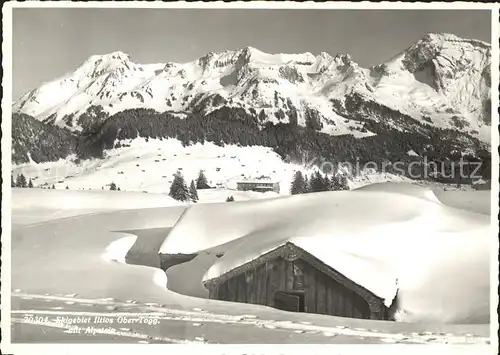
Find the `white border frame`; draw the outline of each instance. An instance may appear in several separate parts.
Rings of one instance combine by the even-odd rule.
[[[171,3],[134,1],[130,2],[110,2],[106,1],[74,2],[27,2],[21,3],[11,2],[3,4],[3,28],[2,59],[3,73],[2,86],[3,90],[1,127],[3,135],[1,140],[2,156],[2,266],[1,270],[2,348],[3,353],[24,354],[81,354],[105,352],[107,354],[132,354],[143,350],[146,345],[149,352],[163,354],[167,351],[172,351],[177,354],[189,353],[212,354],[230,354],[253,353],[282,354],[327,353],[332,355],[365,352],[386,354],[419,354],[423,351],[441,354],[496,354],[498,346],[498,322],[497,307],[499,298],[497,293],[498,285],[498,211],[499,172],[496,168],[492,170],[491,221],[492,244],[491,251],[491,306],[490,345],[401,345],[397,344],[355,345],[335,345],[323,344],[317,345],[287,344],[269,345],[265,344],[215,345],[97,344],[11,344],[11,323],[10,318],[11,296],[11,257],[10,253],[11,217],[10,203],[11,199],[10,177],[11,163],[11,114],[12,92],[12,8],[147,8],[250,9],[391,9],[409,10],[413,9],[428,10],[491,10],[492,84],[491,100],[492,104],[492,167],[499,167],[498,147],[499,143],[498,129],[499,85],[499,18],[500,4],[463,2],[445,3],[440,2],[428,3],[392,3],[388,2],[372,3],[329,2],[325,3],[305,2],[271,2],[267,1],[191,3],[183,2]]]

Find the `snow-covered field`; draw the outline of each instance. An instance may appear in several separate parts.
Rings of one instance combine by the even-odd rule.
[[[188,183],[197,178],[199,171],[203,170],[210,186],[234,190],[236,189],[236,181],[246,178],[257,178],[263,175],[280,182],[283,187],[282,192],[288,194],[290,183],[297,166],[284,163],[278,155],[270,148],[257,146],[247,147],[239,147],[234,145],[218,146],[211,143],[197,144],[185,147],[176,139],[150,139],[139,138],[120,142],[131,146],[107,150],[105,158],[86,160],[78,164],[72,159],[37,164],[32,163],[15,166],[12,175],[23,173],[28,179],[32,178],[35,187],[46,184],[50,187],[53,183],[56,189],[65,189],[67,185],[70,190],[103,190],[109,190],[109,185],[113,182],[123,191],[146,191],[150,193],[168,193],[174,174],[179,170]],[[207,199],[214,200],[214,192],[206,192]],[[200,191],[200,197],[203,202],[205,192]],[[240,198],[245,198],[245,194],[240,194]],[[250,199],[252,194],[247,194]]]
[[[295,171],[299,170],[309,175],[315,170],[311,161],[304,161],[301,165],[285,163],[271,148],[258,146],[240,147],[234,145],[218,146],[208,142],[185,147],[176,139],[150,139],[138,138],[133,140],[121,141],[121,143],[129,146],[107,150],[104,159],[91,159],[75,163],[75,156],[58,162],[32,163],[13,166],[12,175],[24,174],[27,180],[31,179],[35,187],[50,187],[54,185],[55,189],[84,190],[97,191],[108,190],[113,181],[121,191],[131,191],[153,193],[168,193],[175,173],[179,170],[188,184],[197,178],[199,171],[203,170],[212,189],[197,191],[201,202],[224,202],[228,196],[233,196],[236,201],[241,201],[289,195],[291,182]],[[273,192],[261,193],[250,191],[236,191],[236,183],[246,178],[255,179],[265,176],[280,184],[280,194]],[[351,188],[382,182],[412,182],[406,178],[387,173],[376,173],[369,170],[349,179],[349,184]]]
[[[448,207],[442,204],[430,190],[412,185],[400,184],[376,184],[350,191],[318,193],[234,204],[198,205],[189,208],[170,233],[159,251],[166,254],[184,253],[189,254],[238,240],[205,274],[205,280],[214,278],[286,243],[291,242],[314,255],[335,269],[384,299],[389,307],[397,291],[401,311],[398,317],[404,321],[485,322],[489,321],[489,267],[490,225],[488,216]]]
[[[312,314],[285,312],[257,305],[230,303],[177,294],[174,284],[200,282],[204,272],[213,265],[214,254],[205,254],[204,269],[195,269],[202,254],[192,262],[174,267],[168,277],[169,290],[165,287],[168,279],[161,270],[146,266],[123,264],[124,253],[136,236],[141,239],[142,231],[156,229],[159,238],[175,225],[185,210],[185,206],[170,206],[171,201],[163,195],[119,192],[48,191],[37,189],[23,190],[13,189],[13,213],[25,211],[24,215],[17,214],[12,230],[12,318],[14,322],[12,340],[18,342],[91,342],[95,341],[246,343],[463,343],[484,344],[489,341],[489,324],[445,324],[441,322],[414,323],[369,321]],[[463,232],[456,246],[434,240],[421,229],[419,239],[406,248],[415,254],[411,261],[421,262],[424,242],[436,246],[426,255],[432,258],[422,269],[410,264],[405,271],[407,276],[418,276],[418,283],[407,282],[408,304],[413,311],[420,305],[435,305],[432,310],[450,311],[460,304],[470,311],[471,296],[478,315],[482,313],[489,294],[485,284],[488,271],[484,256],[485,234],[477,234],[477,243],[469,243],[467,237],[480,228],[487,217],[448,208],[422,198],[414,197],[414,204],[429,207],[424,217],[433,214],[442,218],[431,218],[429,231],[440,226],[443,233]],[[222,243],[228,234],[226,226],[235,225],[229,221],[237,211],[260,210],[256,206],[263,204],[270,208],[286,201],[281,213],[275,209],[270,214],[285,218],[293,206],[294,197],[222,204],[234,210],[214,205],[194,205],[191,211],[201,210],[226,211],[228,215],[213,225],[220,231],[218,240],[194,240],[201,237],[199,232],[183,239],[181,245],[187,248],[192,241],[192,250],[199,250]],[[70,325],[56,321],[57,316],[79,316],[107,315],[114,320],[112,333],[106,331],[105,325],[93,325],[102,337],[72,334]],[[453,303],[447,298],[443,307],[436,306],[435,297],[429,298],[422,286],[434,287],[439,295],[457,285],[454,279],[458,267],[460,271],[459,280],[478,286],[464,288]],[[333,192],[299,197],[312,205],[324,203],[324,212],[335,205]],[[416,206],[396,204],[391,209],[396,214],[385,218],[390,221],[399,216],[402,222],[421,217],[412,214]],[[118,325],[118,317],[139,317],[138,313],[159,320],[155,326],[141,323]],[[49,317],[46,322],[37,326],[46,330],[38,332],[36,326],[26,321],[26,315]],[[42,223],[35,218],[38,212],[70,210],[61,214],[67,218],[43,216]],[[309,227],[318,229],[323,223],[319,215]],[[73,208],[71,202],[84,193],[80,199],[79,208]],[[190,217],[188,213],[176,227],[181,228]],[[259,215],[259,220],[265,224],[273,218]],[[362,196],[362,191],[350,191],[347,196]],[[27,203],[35,201],[38,205],[26,210]],[[404,253],[389,260],[407,257],[410,253]],[[456,256],[467,257],[458,265]],[[68,195],[67,203],[61,203],[63,194]],[[177,239],[178,230],[167,241]],[[366,227],[368,218],[364,216],[364,222],[358,223]],[[184,272],[172,272],[183,266]],[[442,228],[449,222],[451,228]],[[488,195],[478,194],[481,199]],[[377,214],[383,215],[381,207]],[[96,212],[88,214],[89,208]],[[369,238],[358,236],[368,242]],[[350,228],[345,225],[336,228]]]
[[[181,203],[164,194],[144,194],[136,192],[112,191],[84,191],[62,190],[34,189],[17,189],[13,189],[14,195],[11,205],[12,221],[13,225],[21,224],[21,225],[37,223],[87,214],[93,214],[119,210],[149,208],[155,208],[181,205]]]

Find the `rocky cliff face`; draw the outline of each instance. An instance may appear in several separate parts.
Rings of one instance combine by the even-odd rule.
[[[490,67],[491,59],[491,49],[490,45],[480,41],[463,39],[452,35],[443,35],[429,34],[412,46],[402,54],[388,63],[387,67],[393,76],[402,76],[407,73],[413,75],[414,79],[432,88],[438,97],[433,97],[435,103],[426,109],[430,116],[444,112],[458,116],[476,127],[481,127],[490,122],[490,113],[488,103],[490,99],[491,79]]]

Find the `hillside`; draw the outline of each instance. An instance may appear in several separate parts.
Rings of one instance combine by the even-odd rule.
[[[269,148],[276,153],[284,164],[311,165],[373,162],[379,166],[385,162],[402,162],[404,166],[427,159],[431,161],[456,161],[463,157],[476,161],[488,162],[490,158],[491,119],[490,114],[490,74],[491,48],[489,44],[445,34],[430,34],[382,64],[366,69],[360,67],[348,54],[339,54],[333,57],[326,53],[269,54],[250,47],[239,50],[210,53],[192,62],[142,65],[133,63],[128,55],[121,52],[92,56],[73,72],[27,93],[13,104],[13,162],[16,168],[29,169],[30,164],[53,162],[62,159],[78,166],[75,171],[85,171],[85,166],[114,164],[106,158],[116,155],[113,151],[137,139],[178,139],[184,147],[209,142],[226,149],[229,156],[232,146]],[[245,172],[238,168],[232,174],[241,176]]]

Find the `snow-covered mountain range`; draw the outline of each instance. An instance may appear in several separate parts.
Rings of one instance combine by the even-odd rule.
[[[204,170],[214,187],[230,188],[236,179],[266,176],[281,182],[283,192],[288,193],[290,179],[296,169],[308,174],[325,162],[339,171],[339,164],[375,163],[380,168],[388,161],[410,167],[412,163],[456,161],[462,157],[485,163],[481,175],[489,179],[491,119],[490,79],[491,45],[480,41],[463,39],[447,34],[430,34],[384,63],[370,68],[362,68],[347,54],[268,54],[250,47],[239,50],[208,54],[192,62],[140,65],[121,52],[91,57],[73,72],[28,93],[13,104],[12,131],[12,157],[14,175],[22,173],[39,186],[101,189],[112,181],[128,191],[167,192],[174,172],[181,169],[188,180],[195,179],[199,170]],[[393,170],[376,170],[378,175],[372,177],[377,181],[408,180],[408,174],[397,175]],[[363,171],[349,177],[351,184],[358,185],[357,179],[365,179],[368,173]],[[213,196],[203,196],[207,200],[213,200]]]
[[[376,134],[365,127],[361,118],[384,122],[384,112],[373,112],[373,105],[407,116],[419,123],[433,127],[460,131],[488,144],[490,137],[490,80],[491,45],[480,41],[464,39],[448,34],[429,34],[385,63],[369,68],[362,68],[347,54],[331,55],[327,53],[269,54],[250,47],[239,50],[210,53],[190,63],[163,63],[143,65],[134,63],[127,54],[120,52],[92,56],[74,71],[27,93],[13,104],[13,112],[28,114],[42,122],[68,128],[78,134],[85,126],[85,117],[96,107],[106,117],[127,109],[150,108],[160,112],[170,111],[184,113],[195,112],[205,114],[223,106],[241,108],[258,116],[261,123],[296,123],[300,126],[311,126],[316,130],[332,135],[351,134],[358,138]],[[387,124],[403,131],[405,127],[389,120]]]

